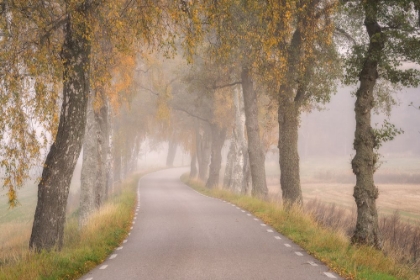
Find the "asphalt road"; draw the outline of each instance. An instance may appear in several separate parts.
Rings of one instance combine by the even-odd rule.
[[[140,179],[138,191],[139,199],[132,230],[127,238],[106,261],[80,279],[87,280],[100,280],[131,279],[149,280],[160,279],[186,279],[196,280],[207,279],[211,280],[222,279],[232,280],[261,279],[282,279],[286,280],[299,279],[309,280],[342,279],[295,244],[249,213],[229,203],[201,195],[179,181],[179,176],[188,170],[183,167],[155,172]]]

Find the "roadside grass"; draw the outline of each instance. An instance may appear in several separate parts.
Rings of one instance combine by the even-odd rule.
[[[30,232],[30,226],[17,223],[11,226],[9,238],[6,243],[2,244],[2,249],[0,253],[0,280],[17,279],[24,280],[43,279],[77,279],[107,258],[110,253],[122,242],[129,232],[136,202],[136,187],[141,174],[136,174],[121,184],[120,189],[97,213],[93,214],[87,226],[81,229],[78,228],[77,215],[71,215],[67,219],[65,230],[65,237],[63,249],[59,251],[42,252],[38,254],[30,251],[28,247]]]
[[[284,211],[281,205],[275,202],[268,202],[248,196],[240,195],[235,194],[226,190],[218,189],[207,189],[202,182],[189,179],[187,175],[182,175],[181,180],[196,190],[206,195],[222,199],[231,202],[244,209],[252,213],[266,223],[295,242],[309,253],[326,264],[333,270],[346,279],[357,279],[388,280],[399,279],[420,280],[420,274],[412,266],[400,263],[396,259],[386,255],[382,252],[366,246],[355,246],[351,245],[349,239],[344,231],[339,228],[330,228],[317,222],[315,218],[311,215],[306,213],[301,209],[293,209],[289,211]]]

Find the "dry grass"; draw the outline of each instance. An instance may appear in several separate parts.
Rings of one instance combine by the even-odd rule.
[[[92,215],[86,227],[78,229],[77,215],[70,214],[66,221],[64,247],[60,252],[54,251],[37,254],[28,249],[31,226],[31,221],[23,222],[8,222],[1,225],[2,229],[0,233],[0,279],[17,279],[22,280],[31,279],[76,279],[88,271],[103,260],[125,238],[131,224],[136,194],[135,190],[139,176],[135,176],[126,182],[119,188],[118,195],[112,198],[97,212]]]
[[[379,224],[381,234],[384,246],[383,250],[387,255],[391,256],[400,263],[406,264],[420,273],[420,224],[415,224],[406,222],[401,219],[398,211],[395,211],[393,215],[380,217]],[[355,211],[351,211],[338,207],[334,204],[327,204],[317,200],[311,200],[305,204],[305,211],[311,215],[317,222],[326,227],[344,233],[349,239],[354,232],[356,221],[356,215]]]
[[[28,251],[29,239],[31,232],[32,223],[14,222],[9,222],[1,225],[0,238],[0,265],[4,264],[21,259],[23,256],[27,255]]]

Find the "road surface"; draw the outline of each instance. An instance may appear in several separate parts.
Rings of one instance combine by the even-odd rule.
[[[211,280],[281,279],[288,280],[315,280],[342,279],[295,244],[249,213],[229,203],[202,195],[180,182],[179,176],[188,170],[183,167],[155,172],[144,176],[139,182],[138,192],[139,198],[132,229],[127,239],[110,256],[106,261],[81,278],[83,280],[108,280],[123,279],[156,280],[154,279]]]

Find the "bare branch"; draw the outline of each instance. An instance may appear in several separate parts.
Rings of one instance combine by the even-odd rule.
[[[157,96],[161,95],[160,94],[160,93],[154,91],[148,88],[144,87],[140,85],[139,88],[149,92]]]
[[[242,81],[236,81],[238,82],[228,83],[230,84],[218,85],[220,86],[215,85],[211,88],[213,89],[219,89],[227,87],[236,86],[234,85],[242,84]]]
[[[356,40],[347,32],[343,29],[339,27],[335,27],[335,29],[334,33],[337,35],[342,36],[349,41],[355,45],[356,44]]]
[[[183,108],[175,106],[172,106],[172,108],[178,111],[181,111],[191,116],[208,123],[211,124],[211,121],[210,120],[198,115],[197,113],[193,112],[191,112]]]

